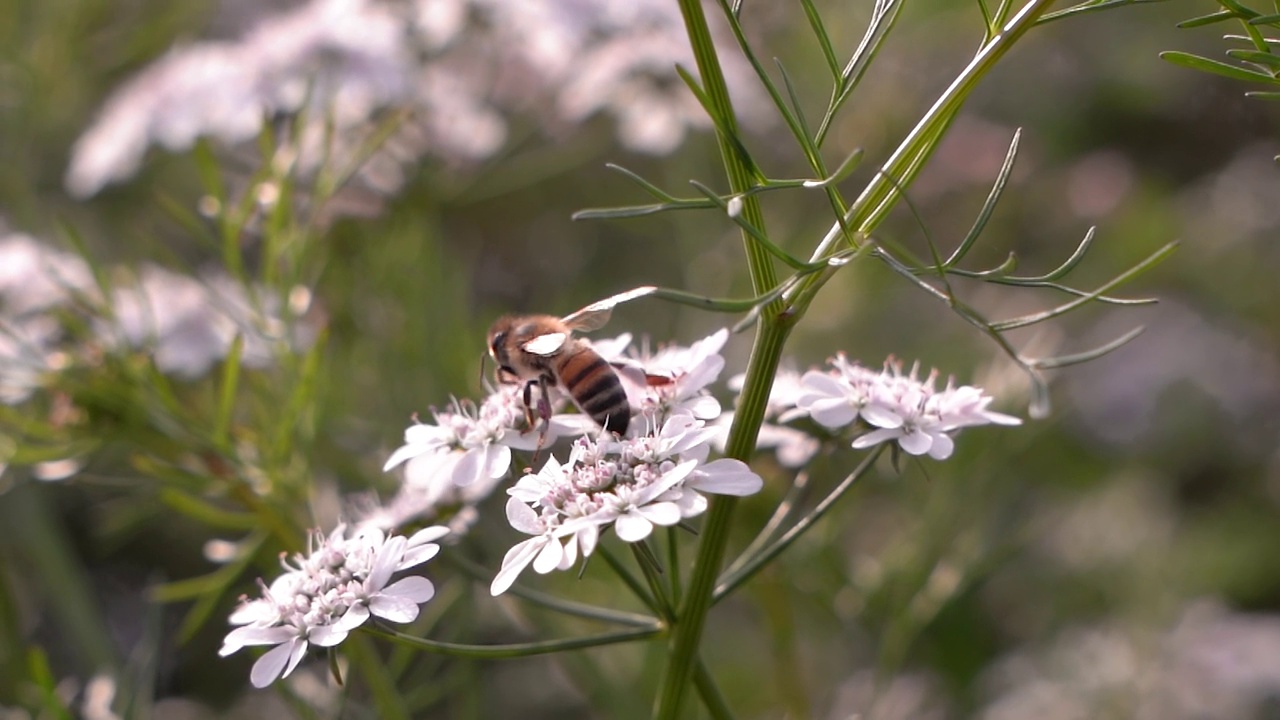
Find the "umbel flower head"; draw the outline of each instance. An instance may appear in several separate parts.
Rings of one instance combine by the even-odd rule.
[[[942,391],[935,388],[937,372],[933,371],[925,381],[917,380],[918,364],[907,374],[903,373],[901,363],[890,359],[879,373],[848,362],[842,354],[832,360],[833,372],[810,371],[801,378],[801,388],[795,399],[796,409],[827,428],[843,427],[860,419],[873,429],[855,438],[851,446],[862,449],[887,441],[896,441],[901,449],[911,455],[927,455],[938,460],[949,458],[954,450],[953,433],[961,428],[986,424],[1019,425],[1019,418],[988,410],[993,398],[974,386],[955,386],[951,379]]]
[[[242,626],[228,633],[218,654],[224,657],[252,645],[275,645],[252,668],[250,678],[253,686],[263,688],[278,678],[289,675],[300,662],[309,646],[332,647],[342,642],[350,632],[373,616],[401,624],[416,619],[420,604],[434,597],[434,585],[424,577],[410,576],[388,584],[394,573],[422,564],[436,555],[440,547],[434,543],[449,531],[444,527],[428,527],[410,537],[386,536],[379,530],[365,526],[348,537],[346,525],[341,525],[327,536],[312,535],[310,553],[294,555],[292,563],[282,562],[286,572],[268,586],[264,585],[262,598],[244,601],[230,617],[230,624]]]
[[[552,456],[537,474],[524,475],[508,492],[507,517],[513,528],[532,536],[509,549],[491,586],[492,595],[503,594],[530,563],[538,573],[569,569],[580,555],[586,558],[594,551],[601,531],[609,527],[625,542],[643,541],[656,526],[670,526],[706,511],[708,503],[702,492],[743,496],[759,492],[764,482],[746,464],[734,459],[706,460],[710,447],[720,430],[691,415],[679,414],[642,436],[619,440],[582,438],[575,442],[568,460],[562,464]]]

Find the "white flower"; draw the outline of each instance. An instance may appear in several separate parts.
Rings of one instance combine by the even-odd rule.
[[[706,461],[707,453],[719,430],[690,415],[671,415],[662,426],[638,437],[615,440],[603,432],[599,441],[585,437],[576,441],[568,461],[561,463],[552,456],[537,474],[523,476],[508,492],[507,518],[514,528],[533,537],[516,544],[507,554],[490,590],[494,596],[506,591],[525,568],[531,565],[540,573],[568,569],[580,555],[585,558],[593,552],[601,530],[611,526],[624,542],[638,542],[649,536],[655,526],[670,526],[704,511],[708,504],[701,493],[745,495],[757,492],[764,482],[743,463],[733,460]]]
[[[901,449],[911,455],[926,455],[939,460],[949,458],[954,450],[953,432],[964,427],[988,424],[1017,425],[1021,422],[1018,418],[988,410],[992,398],[973,386],[956,387],[951,383],[942,391],[935,390],[936,370],[923,382],[917,379],[918,366],[905,375],[899,362],[889,360],[879,374],[851,364],[841,355],[833,359],[834,373],[810,371],[801,378],[801,390],[795,399],[797,410],[810,416],[821,425],[832,428],[844,427],[859,419],[873,428],[853,441],[854,449],[864,449],[886,441],[896,441]]]
[[[625,335],[614,341],[595,344],[597,351],[617,367],[633,411],[645,419],[650,426],[658,424],[673,416],[684,414],[702,420],[712,420],[721,414],[721,404],[705,389],[721,374],[726,362],[719,353],[728,338],[728,330],[721,329],[687,347],[672,345],[651,353],[644,349],[629,356],[624,355],[631,336]],[[634,435],[645,433],[644,423],[633,423]]]
[[[348,537],[346,527],[341,525],[326,537],[313,535],[309,555],[295,555],[285,574],[263,589],[263,598],[245,601],[230,617],[231,624],[240,626],[228,634],[218,654],[224,657],[252,645],[275,645],[253,665],[250,678],[255,687],[263,687],[293,671],[312,644],[327,648],[338,644],[372,615],[397,623],[410,622],[418,616],[418,605],[434,596],[434,586],[424,577],[407,577],[388,585],[393,573],[416,566],[434,557],[440,547],[433,542],[449,531],[438,527],[423,529],[410,538],[399,536],[386,537],[379,529],[361,528]]]
[[[522,433],[517,429],[524,421],[518,386],[503,386],[489,396],[478,408],[468,402],[453,401],[450,410],[434,412],[435,424],[416,423],[405,430],[405,445],[396,450],[387,460],[383,469],[388,471],[407,461],[406,483],[442,494],[452,485],[463,487],[504,478],[510,468],[512,447],[529,450],[536,446],[539,437],[536,432]]]

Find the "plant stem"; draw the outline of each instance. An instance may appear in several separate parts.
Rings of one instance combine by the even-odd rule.
[[[701,635],[728,539],[736,498],[731,496],[716,496],[712,501],[683,603],[672,631],[667,668],[655,713],[656,717],[670,719],[678,716],[682,696],[694,672]],[[740,403],[730,430],[726,451],[727,456],[745,461],[753,452],[772,384],[791,325],[772,316],[762,318],[749,363]]]
[[[737,499],[731,496],[718,496],[712,499],[687,590],[671,631],[667,665],[655,707],[655,717],[672,720],[678,716],[682,700],[698,663],[698,650],[718,571],[722,563]],[[731,428],[725,455],[745,461],[752,455],[785,340],[797,317],[786,313],[781,299],[772,300],[761,313],[748,367],[740,405]],[[752,172],[736,134],[737,122],[700,0],[678,0],[706,97],[716,117],[721,154],[732,193],[744,193],[752,186]],[[777,277],[767,250],[745,230],[742,235],[754,292],[759,296],[777,287]],[[764,233],[766,223],[757,196],[744,194],[742,216],[748,225]]]
[[[633,628],[608,632],[587,636],[541,641],[495,645],[474,645],[435,641],[406,634],[386,627],[368,626],[361,628],[364,632],[425,651],[461,657],[484,658],[509,658],[552,653],[607,645],[646,639],[662,633],[662,626],[655,626],[648,628]]]
[[[870,235],[901,197],[900,188],[908,188],[939,144],[947,129],[974,87],[1052,4],[1052,0],[1030,0],[1004,27],[1001,32],[986,42],[900,145],[878,174],[871,180],[841,222],[835,223],[813,253],[812,260],[816,261],[829,254],[837,241],[844,236],[844,227]],[[803,298],[811,287],[822,280],[822,274],[816,274],[788,295]]]

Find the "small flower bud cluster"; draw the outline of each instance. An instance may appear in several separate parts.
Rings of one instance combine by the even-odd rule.
[[[229,632],[219,653],[224,657],[250,645],[276,645],[254,664],[249,678],[255,687],[265,687],[278,678],[289,675],[304,656],[310,644],[329,648],[343,641],[349,633],[373,616],[399,623],[411,622],[419,613],[418,605],[434,596],[434,585],[424,577],[411,576],[387,585],[393,573],[422,564],[436,555],[440,547],[433,542],[449,532],[443,527],[425,528],[409,538],[398,536],[387,537],[379,530],[364,527],[348,537],[346,526],[340,526],[327,536],[313,535],[310,553],[294,555],[292,564],[282,563],[287,571],[268,586],[263,585],[263,598],[244,601],[230,617],[230,623],[241,626]]]

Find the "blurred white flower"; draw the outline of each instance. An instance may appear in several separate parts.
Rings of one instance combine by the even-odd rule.
[[[229,618],[230,624],[242,626],[228,633],[218,654],[224,657],[250,645],[275,645],[254,664],[250,677],[253,686],[261,688],[293,671],[311,644],[329,648],[343,641],[351,631],[373,616],[399,623],[411,622],[419,613],[418,605],[429,600],[435,594],[431,581],[414,575],[389,584],[392,574],[429,561],[440,549],[435,542],[449,532],[445,527],[429,527],[409,537],[397,536],[386,537],[379,529],[363,528],[348,536],[346,526],[340,526],[327,536],[312,535],[310,553],[295,555],[285,574],[263,588],[263,598],[245,601]]]
[[[331,122],[340,130],[368,120],[375,110],[406,94],[411,63],[404,23],[387,5],[359,0],[314,0],[291,11],[265,19],[239,42],[206,42],[175,49],[128,82],[110,98],[94,125],[75,144],[65,182],[71,194],[82,197],[93,195],[105,185],[133,175],[149,145],[156,144],[174,152],[189,149],[198,137],[212,137],[232,145],[252,139],[271,115],[301,111],[306,103],[315,123]]]
[[[89,293],[95,285],[89,267],[80,257],[70,253],[57,250],[24,234],[14,233],[0,238],[0,307],[7,317],[17,317],[65,303],[76,293]]]
[[[265,17],[238,40],[200,42],[173,49],[118,89],[74,147],[64,183],[73,196],[86,197],[135,174],[148,148],[158,145],[171,151],[185,151],[200,137],[214,138],[232,147],[248,143],[272,117],[297,113],[306,121],[287,139],[295,173],[305,178],[325,162],[342,169],[361,158],[368,142],[379,136],[380,112],[403,111],[404,119],[356,174],[364,187],[382,195],[396,192],[405,180],[405,169],[426,154],[454,163],[472,163],[490,157],[506,144],[509,116],[525,115],[553,135],[563,136],[595,113],[614,117],[620,142],[630,149],[658,155],[674,150],[690,129],[712,127],[704,112],[675,72],[676,65],[696,68],[678,7],[666,1],[610,2],[606,0],[418,0],[410,5],[372,0],[311,0],[281,13]],[[771,115],[747,63],[736,53],[725,53],[722,60],[741,122],[759,127]],[[712,31],[724,40],[730,36],[717,24]]]
[[[224,273],[211,273],[203,278],[195,278],[148,264],[135,272],[113,272],[113,288],[104,300],[87,262],[75,255],[51,248],[24,235],[0,236],[0,403],[20,404],[39,386],[42,374],[63,368],[74,354],[67,347],[75,338],[69,336],[55,311],[88,307],[97,312],[90,325],[95,343],[109,350],[147,350],[160,372],[187,378],[199,377],[227,354],[236,338],[242,339],[240,361],[248,367],[263,367],[273,360],[282,342],[294,349],[304,348],[313,343],[318,327],[303,316],[308,304],[293,305],[244,285]],[[306,296],[306,288],[294,288],[293,295]]]
[[[267,366],[274,356],[273,344],[289,339],[286,334],[293,329],[292,348],[305,348],[314,338],[314,328],[305,323],[286,324],[281,316],[281,303],[270,297],[254,301],[245,287],[225,274],[213,274],[204,279],[197,279],[155,266],[145,266],[138,272],[136,281],[117,284],[111,296],[111,315],[98,323],[97,332],[110,346],[114,345],[113,336],[129,347],[149,349],[157,368],[164,373],[191,378],[201,376],[215,363],[226,355],[236,338],[242,338],[241,362],[250,368]]]
[[[1115,716],[1116,708],[1124,708],[1124,717],[1140,720],[1228,720],[1266,717],[1280,691],[1280,617],[1275,614],[1232,612],[1214,600],[1187,603],[1176,623],[1167,628],[1150,628],[1112,622],[1065,629],[1049,641],[1011,652],[990,667],[984,679],[987,701],[975,716],[984,720],[1011,720],[1033,717],[1049,720]]]
[[[786,468],[797,468],[805,466],[820,449],[820,442],[806,431],[784,425],[763,422],[757,435],[756,449],[774,449],[779,463]],[[776,373],[771,389],[765,412],[765,419],[784,423],[807,414],[796,407],[798,398],[804,390],[800,373],[788,367],[783,367]],[[723,451],[728,438],[728,434],[736,412],[726,412],[716,420],[721,432],[716,442],[717,449]],[[745,374],[739,374],[729,379],[728,387],[739,394],[745,382]]]

